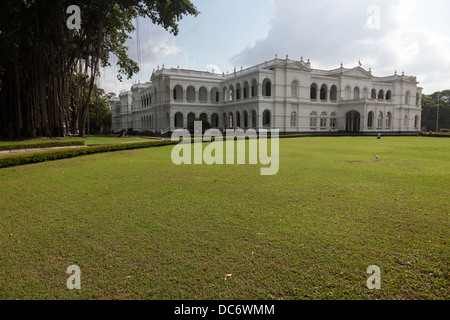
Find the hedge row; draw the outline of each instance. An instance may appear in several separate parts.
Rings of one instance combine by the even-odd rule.
[[[14,143],[0,144],[0,150],[15,150],[21,149],[44,148],[54,147],[69,146],[78,146],[86,144],[84,139],[62,139],[60,140],[37,141],[31,142],[20,142]]]
[[[438,132],[440,133],[432,132],[420,132],[419,136],[436,137],[450,137],[450,133],[444,132]]]
[[[123,150],[154,147],[174,144],[178,144],[178,141],[164,140],[154,140],[150,141],[107,145],[89,146],[77,148],[62,149],[40,152],[16,155],[10,156],[0,157],[0,168],[8,167],[54,160],[70,158],[85,155]]]

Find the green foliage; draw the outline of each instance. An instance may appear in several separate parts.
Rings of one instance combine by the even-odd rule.
[[[439,133],[428,131],[430,132],[423,131],[419,133],[420,136],[433,137],[450,137],[450,132],[444,132],[446,131],[438,132]]]
[[[43,148],[57,147],[66,146],[80,146],[85,144],[85,140],[81,139],[64,139],[59,140],[38,141],[34,142],[20,142],[14,143],[0,144],[0,150],[16,150],[20,149]]]
[[[207,130],[211,129],[211,125],[208,120],[197,118],[188,123],[187,128],[188,131],[192,134],[194,134],[194,122],[197,121],[201,121],[202,123],[202,133],[203,133]]]
[[[112,112],[108,102],[108,96],[105,94],[103,89],[95,87],[94,85],[94,89],[89,107],[89,134],[98,134],[109,133],[112,126]]]
[[[439,128],[450,128],[450,90],[445,90],[441,92],[436,92],[431,95],[422,95],[422,127],[427,131],[436,131],[436,121],[438,102],[438,95],[439,97]]]
[[[129,150],[134,149],[154,147],[174,144],[179,143],[168,140],[153,140],[151,141],[128,143],[124,143],[109,145],[88,146],[84,147],[67,149],[63,149],[40,152],[16,155],[10,156],[0,157],[0,168],[42,162],[75,157],[85,155],[123,150]]]
[[[0,114],[0,136],[11,139],[15,138],[45,136],[50,137],[64,137],[64,130],[72,129],[84,138],[89,105],[95,77],[99,75],[99,68],[109,66],[113,55],[116,61],[119,81],[124,74],[129,79],[140,70],[138,64],[129,57],[126,42],[134,30],[133,19],[140,17],[147,18],[174,34],[178,34],[178,23],[186,15],[195,15],[199,13],[193,4],[188,0],[161,1],[157,0],[116,0],[112,1],[62,0],[47,1],[43,0],[26,1],[4,0],[0,12]],[[69,30],[66,25],[66,9],[71,5],[77,5],[81,11],[81,30]],[[97,120],[96,127],[101,122]]]

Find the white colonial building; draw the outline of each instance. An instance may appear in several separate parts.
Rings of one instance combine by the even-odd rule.
[[[130,91],[120,93],[120,97],[111,101],[113,116],[113,132],[131,128],[136,131],[163,134],[173,131],[178,128],[187,128],[188,124],[196,118],[207,119],[213,128],[225,129],[239,127],[244,129],[251,128],[279,129],[280,133],[360,132],[367,133],[410,133],[419,131],[421,122],[421,99],[422,91],[415,77],[395,74],[390,76],[378,77],[359,66],[352,68],[341,67],[333,70],[324,70],[312,69],[310,62],[290,60],[286,55],[286,59],[277,58],[252,67],[227,74],[216,74],[211,72],[190,70],[177,68],[165,69],[164,67],[153,72],[150,82],[134,84]]]

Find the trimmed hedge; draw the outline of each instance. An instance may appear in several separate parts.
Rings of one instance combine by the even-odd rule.
[[[154,147],[168,145],[178,144],[178,141],[164,140],[154,140],[150,141],[107,145],[89,146],[77,148],[62,149],[17,155],[0,157],[0,168],[8,167],[27,164],[56,160],[70,158],[85,155],[123,150]]]
[[[14,143],[0,144],[0,150],[16,150],[22,149],[45,148],[55,147],[68,146],[76,146],[85,145],[85,139],[62,139],[60,140],[37,141],[31,142],[20,142]]]
[[[434,137],[450,137],[450,133],[444,132],[435,133],[437,132],[420,132],[419,136]]]

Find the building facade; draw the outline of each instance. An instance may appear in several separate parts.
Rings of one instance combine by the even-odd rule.
[[[180,128],[186,128],[190,122],[197,118],[205,119],[215,128],[223,130],[229,128],[279,129],[280,133],[316,133],[325,132],[378,133],[411,133],[420,131],[422,88],[418,87],[416,77],[395,74],[391,76],[381,77],[373,76],[371,70],[366,70],[359,66],[352,68],[341,67],[333,70],[312,69],[310,61],[290,60],[286,55],[286,59],[275,58],[255,66],[228,74],[216,74],[211,72],[190,70],[177,68],[165,69],[164,67],[153,72],[150,82],[133,84],[130,91],[123,92],[111,102],[113,117],[113,131],[117,132],[131,128],[136,131],[160,134],[165,134]]]

